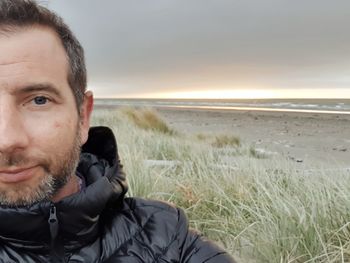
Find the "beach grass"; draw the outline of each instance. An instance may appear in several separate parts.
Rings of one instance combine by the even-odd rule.
[[[239,147],[241,143],[240,139],[236,136],[230,135],[223,134],[219,135],[216,135],[214,140],[212,144],[215,147],[221,148],[226,147]]]
[[[172,135],[173,133],[174,135],[174,130],[170,129],[167,124],[163,121],[155,111],[149,108],[142,108],[138,109],[130,107],[125,107],[121,109],[121,112],[127,116],[135,125],[142,129],[150,130],[163,133]]]
[[[93,117],[93,125],[105,125],[112,128],[117,137],[119,153],[127,175],[130,187],[129,195],[168,201],[184,209],[189,218],[191,227],[195,228],[225,248],[241,262],[350,262],[350,188],[349,171],[320,169],[300,170],[291,162],[278,155],[259,158],[253,148],[240,140],[234,144],[228,139],[221,145],[212,144],[214,135],[193,136],[151,127],[137,124],[143,122],[146,115],[139,114],[136,121],[122,110],[96,110]],[[235,135],[226,134],[227,138],[239,138]],[[157,112],[152,112],[158,119]]]

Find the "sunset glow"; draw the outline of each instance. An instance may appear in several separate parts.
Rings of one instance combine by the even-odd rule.
[[[118,87],[119,92],[115,92],[107,95],[104,87],[100,87],[97,85],[88,87],[93,91],[96,98],[150,98],[167,99],[165,98],[174,99],[262,99],[285,98],[312,98],[345,99],[350,98],[350,89],[323,89],[319,88],[299,89],[238,89],[200,90],[169,92],[129,93],[122,87]]]
[[[186,98],[209,99],[253,99],[286,98],[350,98],[350,89],[278,89],[239,89],[237,90],[206,90],[200,91],[178,92],[173,92],[160,94],[156,97],[161,98],[175,98],[182,99]]]
[[[256,90],[258,89],[244,90],[208,90],[198,91],[178,92],[174,92],[166,93],[159,96],[164,97],[180,99],[190,98],[201,99],[211,99],[209,98],[218,99],[224,99],[231,98],[244,99],[267,98],[273,98],[277,96],[276,91],[270,90]]]

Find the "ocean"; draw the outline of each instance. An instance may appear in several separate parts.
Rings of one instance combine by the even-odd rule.
[[[296,112],[324,113],[332,114],[350,114],[350,99],[95,99],[95,105],[97,108],[102,107],[119,107],[123,106],[142,107],[169,108],[187,108],[215,110],[241,110],[264,111]]]

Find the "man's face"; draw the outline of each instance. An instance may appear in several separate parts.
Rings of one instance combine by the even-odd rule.
[[[57,36],[51,30],[41,27],[32,27],[0,35],[0,204],[13,206],[22,205],[29,205],[40,200],[51,198],[67,181],[74,173],[79,156],[80,146],[87,140],[88,120],[90,113],[84,101],[82,109],[82,117],[79,119],[74,97],[67,80],[68,68],[68,61],[63,47]]]

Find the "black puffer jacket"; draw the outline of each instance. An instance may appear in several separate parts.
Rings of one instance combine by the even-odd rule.
[[[225,252],[210,242],[189,231],[185,215],[181,210],[164,203],[156,201],[148,201],[136,198],[124,198],[127,188],[125,178],[118,160],[116,144],[113,134],[107,127],[95,127],[90,130],[88,142],[84,145],[78,172],[84,175],[87,187],[78,193],[67,197],[55,204],[48,201],[38,203],[28,207],[9,208],[5,207],[0,207],[0,262],[99,262],[127,263],[146,262],[186,262],[190,263],[199,262],[234,262]]]

